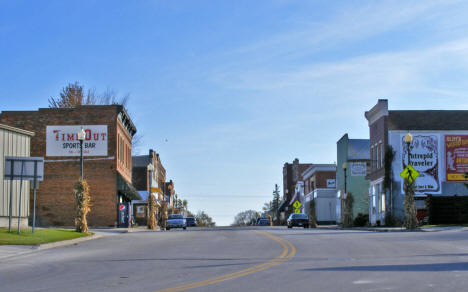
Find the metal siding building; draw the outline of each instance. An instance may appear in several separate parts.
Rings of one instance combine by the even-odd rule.
[[[13,187],[13,206],[12,215],[14,219],[11,225],[17,227],[18,217],[19,198],[20,186],[20,181],[16,180],[11,184],[9,180],[4,180],[4,168],[5,156],[13,156],[30,157],[30,139],[35,133],[1,124],[0,125],[0,227],[8,227],[10,196],[10,188]],[[21,199],[21,227],[28,227],[30,185],[29,181],[23,181]]]

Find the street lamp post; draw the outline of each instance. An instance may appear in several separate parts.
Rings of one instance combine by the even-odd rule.
[[[408,163],[409,166],[410,164],[410,143],[411,145],[413,138],[412,136],[409,132],[405,135],[404,140],[407,146]]]
[[[83,128],[81,128],[77,135],[78,135],[78,139],[80,143],[80,176],[82,182],[83,180],[83,142],[85,138],[86,134]]]
[[[345,161],[342,166],[342,167],[344,171],[344,192],[346,195],[347,189],[347,164]]]
[[[152,163],[151,163],[147,165],[147,167],[149,174],[149,183],[148,200],[147,198],[148,204],[148,228],[153,229],[154,229],[154,218],[153,203],[152,190],[151,192],[152,187],[152,183],[154,167]]]

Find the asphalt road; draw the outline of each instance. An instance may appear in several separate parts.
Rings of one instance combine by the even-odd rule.
[[[293,229],[264,227],[253,230],[230,228],[175,230],[160,232],[129,233],[106,237],[69,246],[40,251],[11,258],[0,260],[0,291],[187,291],[398,291],[468,291],[468,231],[460,229],[431,232],[378,232],[324,229]]]

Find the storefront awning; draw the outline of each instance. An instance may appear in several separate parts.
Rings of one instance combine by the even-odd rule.
[[[137,190],[129,183],[119,174],[117,174],[117,191],[119,195],[121,195],[129,201],[136,200],[140,200],[142,199]]]
[[[283,212],[286,206],[287,206],[287,202],[289,201],[285,200],[279,205],[278,210],[279,212]]]

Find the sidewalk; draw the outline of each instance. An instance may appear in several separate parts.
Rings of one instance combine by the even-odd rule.
[[[68,240],[54,242],[37,245],[0,245],[0,261],[12,257],[30,253],[40,250],[48,249],[58,247],[72,245],[77,244],[81,242],[92,240],[104,237],[114,236],[125,233],[142,232],[152,232],[160,230],[150,230],[145,227],[136,227],[134,228],[91,228],[90,231],[95,234],[89,236]]]
[[[338,227],[338,229],[347,230],[360,230],[376,232],[409,232],[411,231],[407,231],[404,227],[362,227],[342,228]],[[455,230],[468,231],[468,227],[462,226],[437,226],[433,227],[421,227],[411,232],[438,232],[442,231]]]

